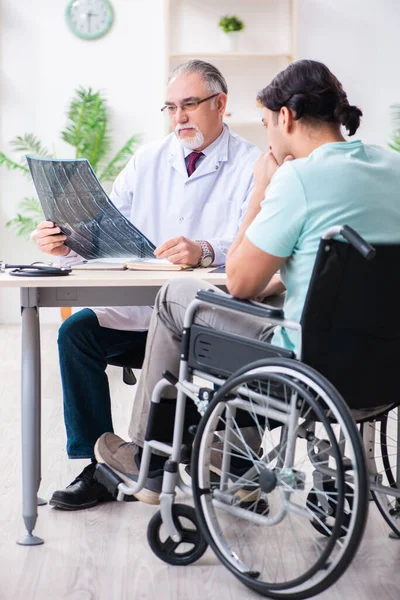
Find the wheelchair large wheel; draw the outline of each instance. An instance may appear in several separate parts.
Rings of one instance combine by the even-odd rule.
[[[398,414],[399,408],[396,407],[386,413],[376,421],[367,425],[374,428],[376,435],[376,442],[374,445],[375,456],[374,457],[374,470],[377,481],[382,487],[382,491],[374,490],[370,490],[373,498],[380,512],[387,523],[397,537],[400,537],[400,498],[396,497],[393,493],[399,493],[400,479],[400,465],[398,459],[399,442],[400,432],[398,420]]]
[[[234,375],[219,389],[201,421],[196,435],[192,458],[193,495],[200,525],[208,542],[221,561],[248,587],[267,597],[301,599],[322,592],[335,582],[345,570],[356,552],[364,530],[368,507],[368,482],[362,443],[355,423],[342,398],[328,381],[306,365],[288,359],[269,359],[251,364],[238,375]],[[216,483],[215,472],[220,476]]]

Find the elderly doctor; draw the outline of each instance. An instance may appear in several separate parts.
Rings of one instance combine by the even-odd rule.
[[[229,247],[237,231],[253,185],[253,166],[260,153],[256,147],[229,131],[223,120],[227,99],[227,85],[223,76],[213,65],[197,60],[192,60],[176,68],[170,77],[165,105],[162,110],[168,114],[173,132],[162,141],[146,145],[138,150],[116,180],[110,198],[118,209],[129,219],[156,245],[155,256],[177,263],[206,266],[223,264]],[[84,509],[112,499],[104,487],[94,480],[94,444],[103,433],[113,431],[109,385],[105,370],[109,359],[127,353],[134,357],[134,366],[140,368],[143,361],[148,327],[152,309],[148,307],[116,307],[110,308],[84,309],[68,318],[60,328],[58,340],[68,454],[69,458],[87,458],[93,460],[65,490],[55,491],[50,501],[51,505],[68,510]],[[65,237],[53,223],[47,221],[40,224],[31,236],[41,251],[73,260],[75,255],[64,245]],[[132,419],[142,408],[134,406]]]

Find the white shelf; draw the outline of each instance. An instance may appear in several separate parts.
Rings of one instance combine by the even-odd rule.
[[[166,70],[169,75],[173,69],[191,59],[197,59],[214,64],[220,69],[227,83],[229,92],[227,110],[233,116],[224,118],[224,122],[236,133],[256,145],[264,152],[268,147],[267,131],[262,127],[261,116],[256,109],[256,98],[258,93],[268,85],[277,74],[295,60],[296,49],[294,25],[296,20],[294,17],[296,0],[221,0],[217,3],[213,0],[203,0],[199,3],[192,0],[165,0],[165,56]],[[245,30],[238,36],[236,50],[231,49],[218,26],[219,20],[222,14],[238,14],[245,24]]]
[[[195,57],[199,59],[219,59],[217,58],[225,59],[248,58],[282,59],[285,59],[289,61],[293,61],[293,56],[289,54],[277,54],[258,52],[232,52],[228,53],[224,52],[200,52],[192,51],[194,52],[176,53],[172,53],[168,56],[173,59],[181,59]]]

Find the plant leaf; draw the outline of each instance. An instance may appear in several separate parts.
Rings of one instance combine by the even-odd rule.
[[[18,205],[20,209],[24,211],[28,215],[29,215],[33,218],[43,220],[44,215],[39,201],[37,197],[24,197],[22,201]]]
[[[395,132],[399,133],[400,135],[400,103],[396,103],[398,104],[393,104],[391,107],[392,118],[392,122]]]
[[[135,148],[139,142],[139,138],[136,136],[132,136],[117,153],[107,165],[103,169],[99,176],[99,180],[102,182],[114,181],[115,179],[133,155]]]
[[[44,217],[39,200],[35,197],[26,197],[19,203],[18,207],[20,210],[14,218],[5,223],[6,227],[15,231],[18,236],[29,238],[30,232],[31,234]]]
[[[394,104],[390,107],[391,109],[391,116],[393,131],[392,142],[388,145],[394,150],[400,152],[400,104]]]
[[[111,146],[111,142],[108,128],[108,114],[106,101],[101,92],[93,92],[91,88],[86,89],[81,87],[76,90],[68,109],[68,122],[61,135],[64,140],[75,148],[75,154],[77,158],[87,157],[96,173],[100,164],[104,164]],[[44,158],[50,158],[55,155],[48,151],[34,134],[27,133],[22,136],[18,136],[9,143],[14,151],[22,153],[21,164],[13,160],[3,153],[0,153],[0,164],[23,173],[29,177],[29,170],[26,163],[25,153]],[[19,203],[17,216],[7,222],[6,226],[16,231],[17,235],[27,237],[43,219],[43,214],[37,197],[25,198]],[[138,142],[137,136],[132,136],[109,162],[103,168],[99,179],[105,182],[113,181],[131,157]]]
[[[30,133],[26,133],[22,136],[18,136],[9,142],[14,152],[18,152],[23,154],[23,161],[25,161],[25,154],[31,154],[38,157],[45,158],[51,158],[52,154],[44,147],[40,141],[34,134]],[[23,164],[22,159],[20,164]]]
[[[7,228],[9,228],[15,231],[17,235],[22,237],[29,238],[30,234],[35,230],[36,226],[29,217],[25,217],[18,212],[16,217],[10,220],[5,224]]]
[[[107,119],[108,119],[106,101],[101,92],[93,92],[91,88],[86,89],[81,87],[75,91],[75,96],[71,101],[67,115],[69,120],[66,127],[61,133],[63,140],[73,146],[76,151],[76,158],[87,158],[96,172],[98,165],[108,152],[111,145],[111,141],[108,134]]]
[[[2,152],[0,152],[0,165],[5,165],[8,169],[13,170],[17,170],[27,175],[29,174],[29,169],[14,161],[8,157]]]
[[[393,140],[392,143],[388,143],[389,147],[398,152],[400,152],[400,139],[396,139],[398,140]]]

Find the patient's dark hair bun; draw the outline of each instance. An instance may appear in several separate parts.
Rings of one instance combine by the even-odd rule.
[[[293,63],[275,77],[270,84],[259,93],[257,99],[260,104],[275,112],[279,112],[284,105],[293,111],[296,120],[302,119],[315,123],[324,122],[342,125],[347,129],[350,136],[354,135],[359,126],[362,112],[358,107],[349,104],[341,83],[337,79],[325,65],[319,62],[310,60],[301,60]]]
[[[362,115],[362,111],[355,105],[350,105],[347,101],[336,108],[335,115],[339,123],[343,125],[348,131],[350,136],[354,135],[360,125],[360,120]]]

